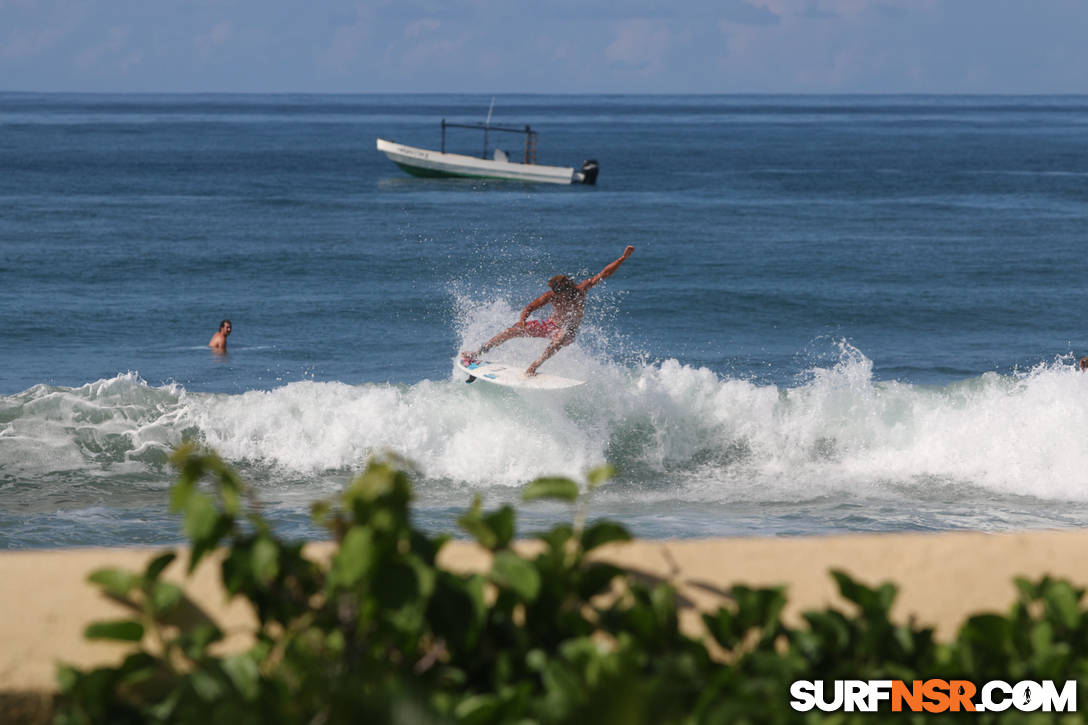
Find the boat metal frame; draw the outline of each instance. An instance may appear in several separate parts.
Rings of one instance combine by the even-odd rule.
[[[483,150],[480,158],[487,159],[489,150],[489,131],[495,131],[506,133],[525,134],[524,164],[535,164],[538,135],[529,125],[519,128],[492,125],[488,123],[476,123],[472,124],[447,122],[443,117],[441,124],[441,152],[446,154],[446,128],[459,128],[483,131]]]

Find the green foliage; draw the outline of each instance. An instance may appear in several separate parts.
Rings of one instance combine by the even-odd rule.
[[[850,609],[805,612],[794,627],[784,621],[785,589],[732,586],[730,604],[703,616],[706,639],[694,639],[680,629],[676,593],[669,582],[637,578],[589,555],[600,546],[631,539],[624,526],[604,520],[585,525],[586,497],[615,473],[609,466],[590,471],[584,485],[562,478],[538,478],[523,491],[525,500],[551,499],[575,506],[573,524],[559,524],[540,534],[531,555],[514,546],[517,516],[509,505],[486,513],[478,497],[457,523],[492,556],[485,574],[454,574],[435,563],[449,537],[428,535],[410,525],[411,480],[401,461],[373,461],[335,500],[314,505],[314,519],[330,531],[336,548],[326,565],[304,557],[301,543],[280,540],[260,514],[249,488],[216,455],[185,447],[172,457],[180,473],[170,499],[190,540],[189,572],[205,560],[217,562],[225,591],[250,603],[256,624],[244,649],[224,647],[225,633],[162,574],[177,556],[171,551],[153,559],[142,573],[102,568],[89,581],[130,610],[130,618],[90,624],[85,636],[129,643],[133,651],[117,666],[84,671],[61,666],[58,723],[450,723],[469,725],[499,723],[668,723],[921,722],[923,717],[894,713],[795,713],[790,707],[789,684],[796,680],[964,678],[972,681],[1088,678],[1088,620],[1081,591],[1060,580],[1018,581],[1019,598],[1008,615],[983,614],[968,619],[954,642],[938,644],[931,629],[892,621],[895,585],[869,587],[840,572],[831,573]],[[999,722],[1039,722],[1039,716],[1005,712]],[[974,723],[998,722],[998,713],[962,715]]]

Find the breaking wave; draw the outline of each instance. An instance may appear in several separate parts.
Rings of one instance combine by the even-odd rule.
[[[150,386],[132,372],[74,388],[38,385],[14,396],[0,396],[0,482],[24,482],[65,473],[105,477],[170,474],[165,463],[169,450],[187,438],[202,441],[235,463],[299,485],[360,469],[370,456],[390,449],[413,460],[427,480],[478,487],[516,486],[543,474],[578,475],[607,460],[621,469],[620,485],[632,483],[642,496],[711,501],[805,500],[846,490],[854,493],[965,484],[1003,494],[1081,501],[1088,499],[1088,377],[1061,361],[1008,377],[991,373],[939,387],[873,380],[871,360],[844,342],[835,364],[811,369],[792,387],[759,384],[670,360],[623,365],[602,361],[577,345],[556,359],[553,372],[588,378],[587,386],[558,393],[523,393],[482,384],[466,385],[458,375],[406,385],[298,381],[271,390],[229,394],[192,393],[177,385]]]

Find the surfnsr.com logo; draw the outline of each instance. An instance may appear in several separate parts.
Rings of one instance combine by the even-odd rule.
[[[872,712],[876,711],[941,713],[946,712],[1000,712],[1013,708],[1022,712],[1077,712],[1077,688],[1075,679],[1066,681],[1060,687],[1052,680],[1010,682],[995,680],[979,685],[967,680],[927,679],[908,682],[900,680],[836,680],[832,682],[800,680],[792,683],[790,705],[795,711],[806,712],[816,708],[825,712],[843,711]]]

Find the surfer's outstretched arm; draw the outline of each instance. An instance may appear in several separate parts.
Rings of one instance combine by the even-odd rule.
[[[585,280],[577,286],[583,291],[587,290],[601,281],[615,273],[622,264],[634,251],[634,246],[628,245],[625,249],[624,253],[616,260],[608,265],[599,273]]]
[[[527,305],[522,312],[519,318],[518,325],[523,325],[526,321],[529,315],[534,311],[548,304],[554,296],[554,292],[550,291],[544,293]]]

